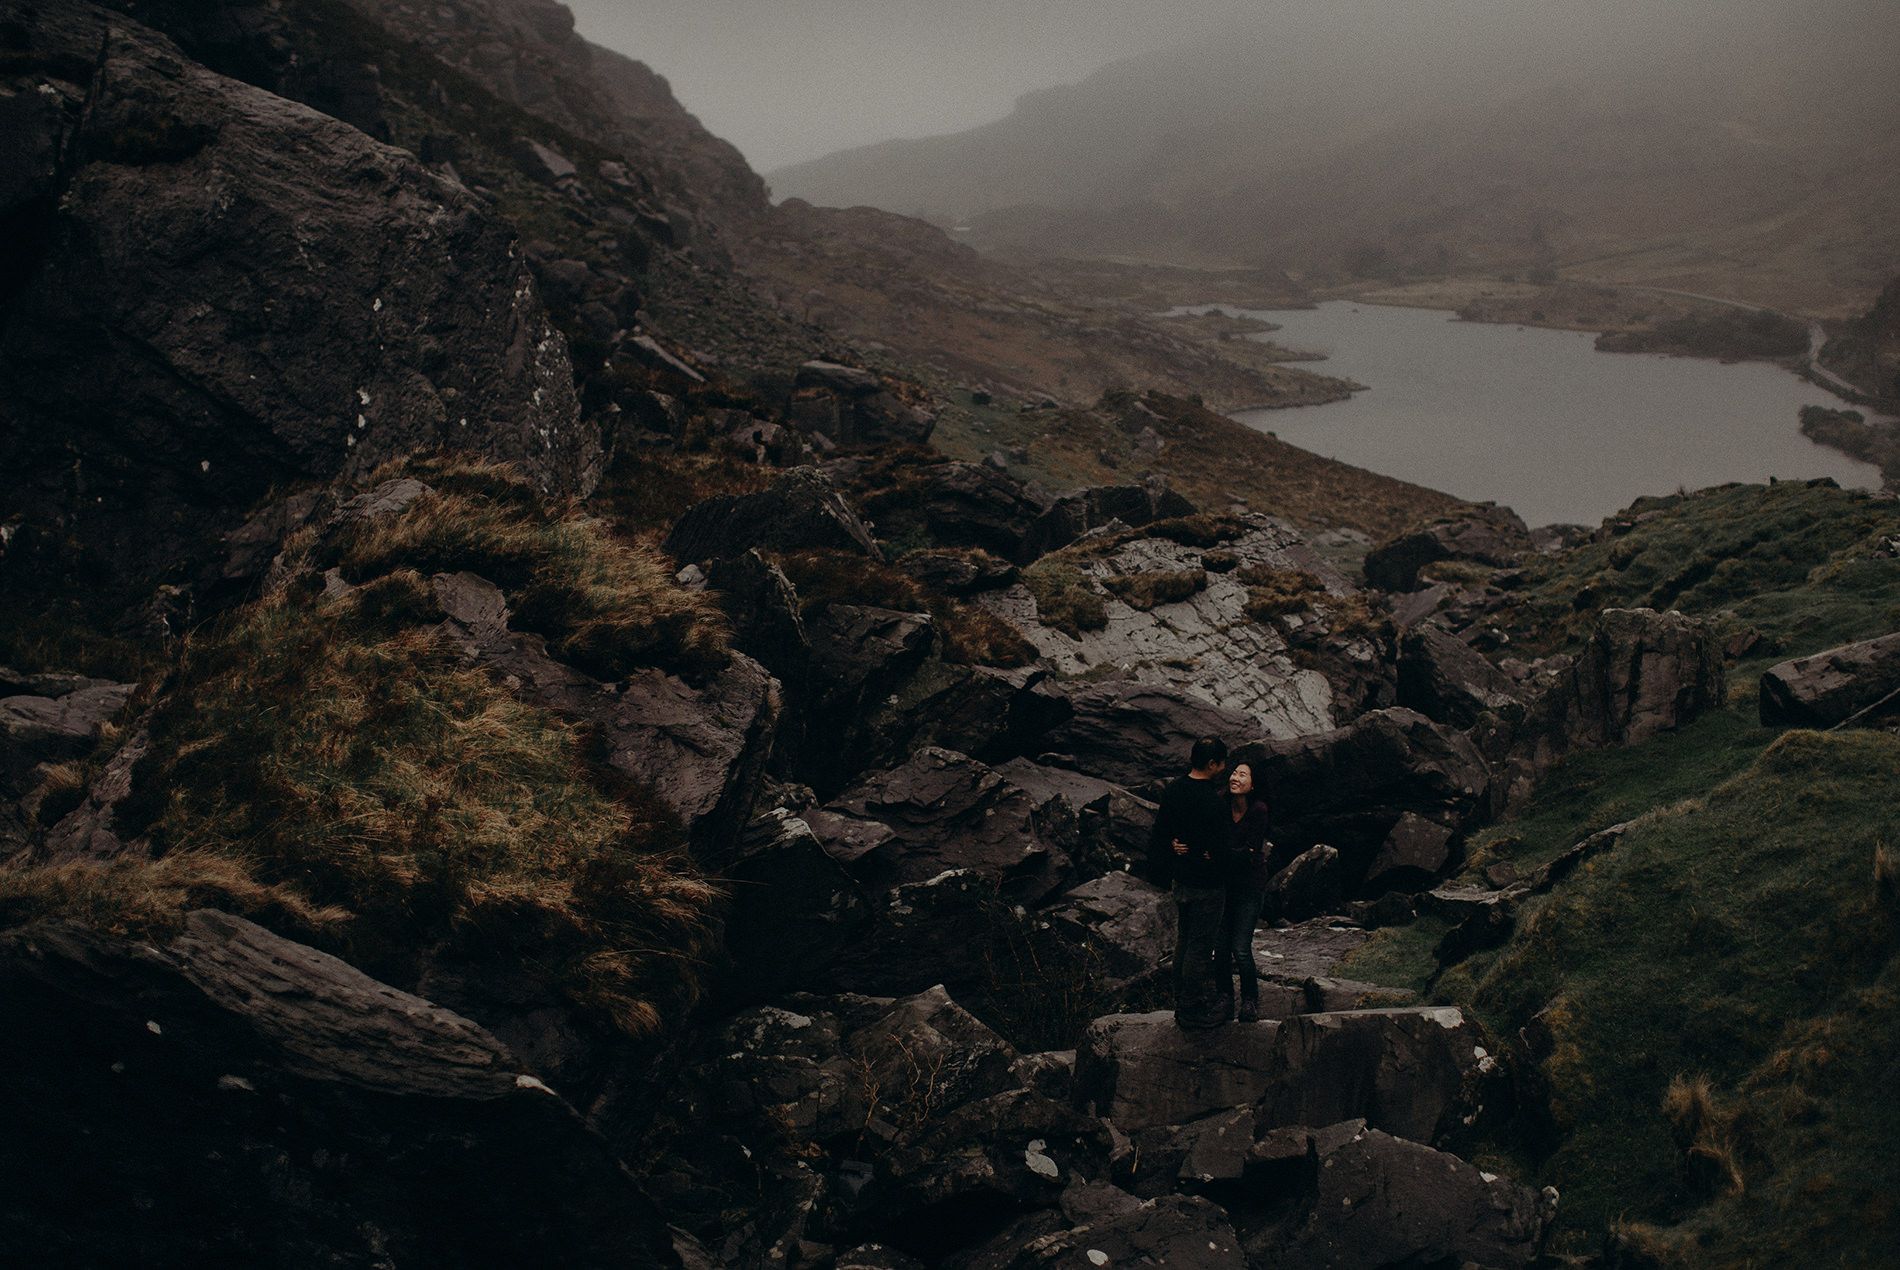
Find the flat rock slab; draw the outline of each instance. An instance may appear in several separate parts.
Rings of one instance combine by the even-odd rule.
[[[1759,717],[1764,726],[1834,727],[1865,711],[1870,716],[1889,717],[1900,710],[1900,706],[1888,701],[1884,709],[1874,709],[1900,689],[1900,632],[1780,663],[1763,674],[1760,683]]]
[[[1432,1142],[1480,1110],[1484,1078],[1497,1069],[1478,1026],[1455,1007],[1403,1007],[1303,1015],[1287,1020],[1277,1030],[1269,1085],[1259,1101],[1259,1118],[1262,1125],[1327,1124],[1361,1117],[1372,1127],[1421,1142]]]
[[[1254,1103],[1272,1089],[1278,1022],[1236,1024],[1205,1031],[1182,1030],[1170,1010],[1141,1014],[1109,1016],[1091,1023],[1077,1051],[1075,1104],[1108,1119],[1125,1132],[1156,1125],[1182,1124],[1213,1112]]]

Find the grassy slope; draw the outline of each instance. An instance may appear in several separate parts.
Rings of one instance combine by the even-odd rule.
[[[152,739],[115,826],[126,839],[149,838],[152,858],[0,872],[0,925],[59,915],[150,938],[166,938],[192,907],[222,907],[333,949],[373,971],[393,973],[426,954],[516,959],[578,1005],[632,1033],[652,1030],[693,998],[699,964],[711,953],[717,892],[688,859],[679,821],[656,797],[597,762],[586,729],[520,702],[464,659],[436,627],[443,617],[426,574],[468,569],[504,588],[518,629],[534,628],[555,650],[609,678],[646,664],[698,675],[724,659],[723,628],[704,599],[678,590],[657,551],[610,536],[602,524],[544,504],[492,467],[423,461],[409,468],[437,489],[395,517],[347,529],[322,542],[307,533],[287,547],[287,562],[311,571],[182,642],[144,723]],[[333,566],[356,590],[327,595],[320,571]]]
[[[1753,684],[1768,663],[1894,628],[1900,562],[1868,560],[1869,539],[1900,528],[1900,507],[1825,488],[1738,487],[1638,506],[1662,514],[1550,563],[1518,613],[1520,641],[1562,648],[1587,629],[1566,598],[1587,581],[1612,603],[1636,602],[1673,589],[1677,605],[1732,632],[1755,627],[1762,643],[1735,664],[1732,707],[1642,746],[1567,758],[1521,815],[1473,840],[1470,870],[1504,859],[1527,871],[1599,828],[1634,820],[1619,844],[1521,913],[1513,942],[1439,971],[1431,956],[1443,922],[1380,932],[1349,966],[1355,976],[1405,984],[1471,1007],[1500,1038],[1532,1038],[1519,1065],[1548,1094],[1549,1124],[1526,1110],[1479,1154],[1562,1192],[1563,1240],[1581,1250],[1618,1222],[1632,1241],[1679,1263],[1697,1265],[1876,1264],[1891,1245],[1900,1195],[1900,1108],[1891,1097],[1900,1031],[1893,1009],[1900,911],[1874,880],[1876,856],[1900,840],[1892,792],[1900,783],[1900,738],[1881,732],[1818,734],[1756,727]],[[1668,1111],[1672,1083],[1707,1079],[1708,1098],[1677,1097]]]

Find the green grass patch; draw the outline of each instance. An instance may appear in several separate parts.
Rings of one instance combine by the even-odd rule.
[[[1590,638],[1596,609],[1610,607],[1674,608],[1711,621],[1723,641],[1753,626],[1760,641],[1736,663],[1734,681],[1752,684],[1754,673],[1774,662],[1885,633],[1900,625],[1900,562],[1871,558],[1876,542],[1900,532],[1900,505],[1858,492],[1797,483],[1728,486],[1693,494],[1640,500],[1615,519],[1629,526],[1624,533],[1530,566],[1531,580],[1503,620],[1521,657],[1581,647]]]
[[[1869,1205],[1887,1214],[1900,1179],[1887,1096],[1900,1028],[1887,1001],[1899,925],[1892,902],[1876,901],[1872,865],[1880,845],[1896,837],[1892,791],[1900,777],[1900,738],[1881,733],[1821,734],[1789,731],[1705,795],[1641,817],[1612,852],[1597,857],[1521,918],[1513,942],[1463,974],[1468,990],[1443,980],[1500,1037],[1539,1032],[1548,1040],[1533,1053],[1536,1075],[1549,1090],[1550,1135],[1532,1144],[1537,1184],[1554,1184],[1565,1195],[1559,1218],[1572,1247],[1589,1246],[1616,1219],[1670,1226],[1687,1220],[1735,1254],[1787,1242],[1783,1259],[1752,1252],[1762,1265],[1807,1263],[1802,1238],[1838,1248],[1848,1264],[1872,1264],[1886,1244],[1859,1224]],[[1720,1103],[1756,1108],[1731,1134],[1744,1190],[1710,1200],[1663,1109],[1672,1081],[1700,1077]],[[1810,1184],[1845,1202],[1810,1205],[1797,1224],[1763,1196],[1800,1194]]]

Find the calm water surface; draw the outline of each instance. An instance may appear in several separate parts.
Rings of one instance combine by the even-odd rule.
[[[1845,409],[1842,401],[1786,371],[1769,365],[1594,352],[1592,334],[1458,322],[1445,312],[1364,305],[1341,301],[1306,310],[1252,313],[1284,328],[1265,337],[1288,348],[1327,355],[1307,368],[1369,386],[1349,401],[1321,406],[1238,414],[1239,420],[1316,453],[1473,500],[1494,500],[1514,508],[1530,524],[1595,523],[1641,496],[1737,481],[1833,477],[1846,487],[1876,488],[1878,470],[1810,442],[1798,433],[1798,409],[1807,403]]]

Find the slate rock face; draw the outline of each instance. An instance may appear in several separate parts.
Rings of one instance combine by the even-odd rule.
[[[1891,718],[1900,707],[1889,699],[1900,690],[1900,634],[1891,634],[1778,664],[1763,674],[1760,684],[1759,716],[1763,726],[1831,728],[1860,715],[1859,721],[1870,722]]]
[[[640,1266],[666,1265],[664,1224],[602,1139],[478,1025],[376,981],[333,958],[226,915],[199,911],[167,951],[66,923],[40,924],[0,934],[0,1002],[11,1024],[0,1037],[8,1079],[0,1099],[10,1130],[0,1141],[0,1247],[35,1264],[269,1264],[293,1267],[495,1263]]]
[[[1174,690],[1251,721],[1243,731],[1288,738],[1329,730],[1365,708],[1368,697],[1390,704],[1389,675],[1377,644],[1362,637],[1338,637],[1319,609],[1350,595],[1354,587],[1288,526],[1260,515],[1238,516],[1241,532],[1217,548],[1226,569],[1203,567],[1217,552],[1159,536],[1130,539],[1112,552],[1075,563],[1100,598],[1107,626],[1071,634],[1042,623],[1038,605],[1026,584],[984,594],[978,602],[1017,628],[1052,668],[1069,675],[1099,675],[1103,669],[1153,688]],[[1283,574],[1305,572],[1319,580],[1320,588],[1300,610],[1256,622],[1245,615],[1252,595],[1247,580],[1255,569]],[[1190,581],[1187,594],[1150,603],[1141,593],[1141,576],[1169,575]]]
[[[580,423],[564,341],[549,327],[506,220],[472,194],[331,117],[197,67],[161,36],[118,16],[79,3],[17,10],[37,72],[12,76],[12,91],[44,106],[19,122],[34,134],[7,152],[0,193],[21,233],[0,324],[0,467],[26,478],[9,483],[6,510],[37,532],[77,536],[122,574],[146,571],[207,530],[230,528],[271,485],[360,473],[393,455],[444,446],[516,462],[542,492],[588,494],[600,478],[600,438]]]

